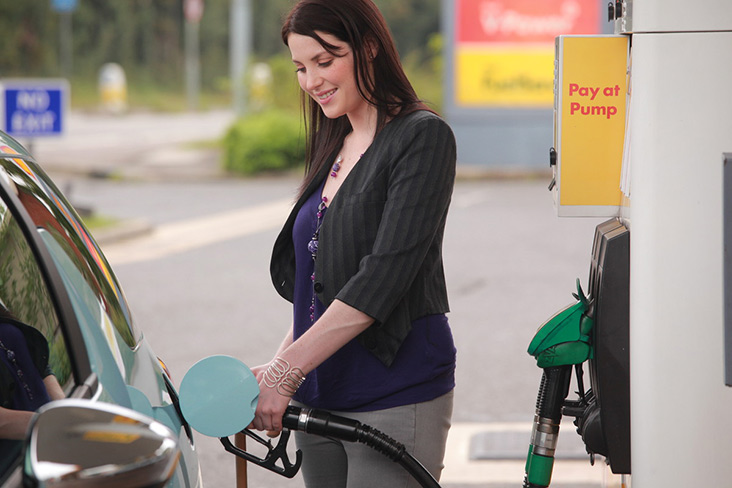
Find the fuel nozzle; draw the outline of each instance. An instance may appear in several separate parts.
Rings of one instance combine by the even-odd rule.
[[[568,394],[573,366],[581,364],[591,357],[593,352],[590,343],[593,321],[587,313],[592,301],[584,294],[577,279],[576,303],[565,308],[549,319],[537,332],[530,345],[528,352],[536,358],[538,366],[544,370],[537,398],[536,412],[525,470],[524,488],[539,488],[548,487],[550,483],[563,406]]]

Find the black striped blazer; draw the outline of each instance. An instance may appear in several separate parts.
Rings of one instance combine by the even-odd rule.
[[[375,323],[359,336],[361,343],[385,364],[390,365],[415,319],[431,314],[446,313],[449,309],[442,257],[442,239],[455,178],[456,144],[452,131],[442,119],[428,111],[418,111],[393,120],[385,126],[348,176],[329,205],[320,230],[318,256],[315,263],[315,292],[326,307],[336,298],[375,318]],[[327,165],[295,205],[275,243],[270,267],[273,283],[280,294],[289,301],[293,301],[295,266],[292,231],[296,215],[309,196],[319,188],[329,169]]]

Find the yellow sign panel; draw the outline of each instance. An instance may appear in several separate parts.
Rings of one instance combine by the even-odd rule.
[[[458,48],[456,55],[456,101],[458,105],[467,106],[536,107],[551,107],[553,103],[553,75],[554,51],[549,47],[515,47],[494,45],[489,48],[482,47]]]
[[[558,154],[559,188],[559,215],[575,215],[598,216],[614,215],[622,197],[620,183],[626,115],[628,38],[624,36],[573,37],[561,35],[557,40],[559,61],[557,90],[556,147]],[[578,209],[562,212],[562,206],[607,207],[583,213]]]

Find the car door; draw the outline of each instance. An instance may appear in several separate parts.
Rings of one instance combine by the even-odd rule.
[[[28,352],[33,356],[38,349],[46,353],[46,369],[42,371],[21,363],[18,344],[3,349],[3,395],[7,401],[12,388],[23,399],[33,397],[28,385],[33,383],[33,376],[51,374],[58,384],[63,396],[89,397],[96,381],[88,362],[85,345],[78,334],[61,327],[64,319],[71,320],[69,299],[47,284],[60,281],[53,268],[45,267],[43,262],[49,260],[36,234],[29,225],[28,216],[21,203],[22,192],[7,173],[4,155],[13,154],[14,148],[0,144],[0,322],[5,327],[2,332],[23,330],[23,339],[28,338]],[[0,483],[4,486],[20,486],[21,441],[2,439],[0,443]],[[31,341],[32,337],[41,338],[46,344]],[[6,400],[6,408],[12,408]]]
[[[0,263],[0,300],[8,300],[9,310],[18,310],[19,319],[41,331],[48,340],[52,367],[57,368],[64,395],[112,403],[136,410],[161,422],[177,434],[183,455],[175,476],[175,486],[200,486],[200,473],[190,431],[176,410],[172,385],[165,377],[159,362],[140,332],[134,326],[128,306],[117,280],[102,253],[69,203],[25,151],[0,133],[0,214],[0,229],[8,229],[4,235],[0,232],[0,247],[5,268]],[[21,453],[17,452],[0,476],[0,481],[17,476]]]

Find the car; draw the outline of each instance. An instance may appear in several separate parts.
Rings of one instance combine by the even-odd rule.
[[[119,283],[106,258],[74,208],[31,155],[19,142],[0,130],[0,381],[1,415],[27,410],[37,410],[25,427],[25,439],[0,439],[0,487],[39,486],[156,486],[199,487],[203,484],[192,433],[180,412],[175,389],[166,370],[135,323]],[[15,397],[35,407],[13,409]],[[54,395],[50,386],[40,395],[50,378],[58,387]],[[14,338],[5,340],[5,333],[15,333]]]

